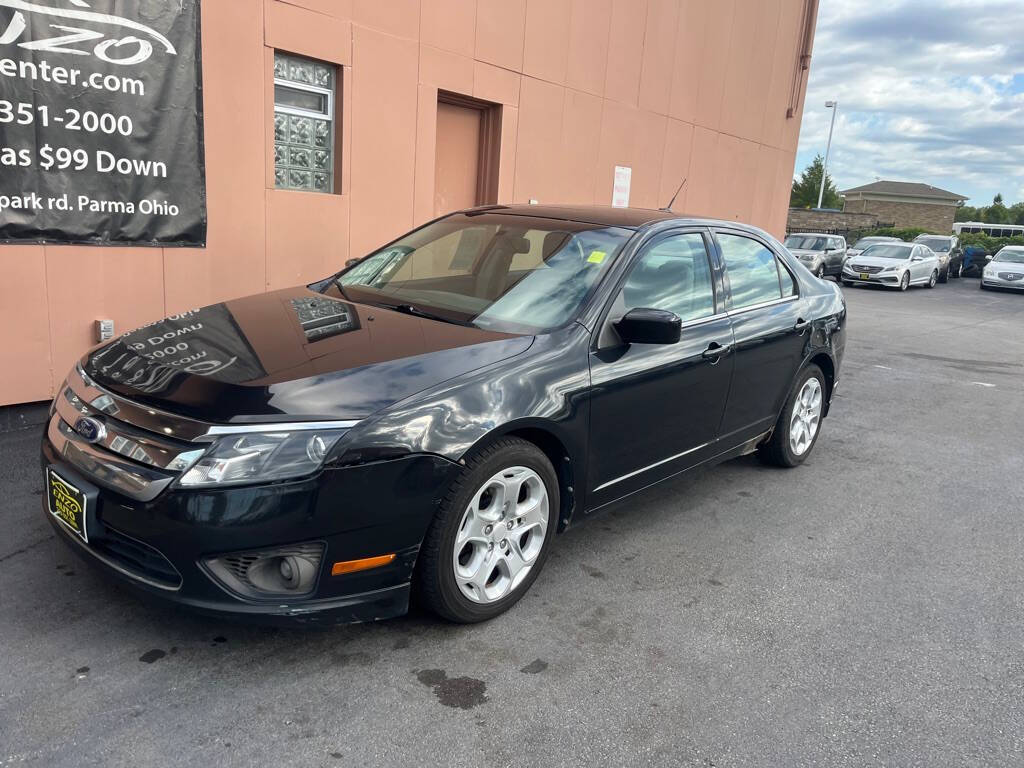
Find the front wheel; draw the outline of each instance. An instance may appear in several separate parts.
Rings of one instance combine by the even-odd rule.
[[[824,411],[826,384],[824,375],[818,366],[812,364],[802,370],[775,426],[771,438],[758,449],[758,456],[764,463],[784,467],[795,467],[804,461],[810,453],[816,441]]]
[[[502,438],[473,455],[450,487],[425,537],[416,570],[414,587],[420,600],[435,613],[454,622],[469,623],[487,620],[507,610],[523,596],[540,572],[548,554],[559,511],[559,491],[555,471],[544,453],[532,443],[516,438]]]
[[[908,290],[910,283],[910,279],[909,272],[904,272],[900,279],[899,288],[900,291],[904,291]]]
[[[947,265],[947,267],[938,277],[938,282],[947,283],[950,275],[950,269]]]
[[[814,273],[818,279],[824,279],[825,272],[824,265],[822,264],[817,267]]]
[[[934,288],[939,280],[940,279],[937,270],[933,270],[926,287],[930,289]],[[943,279],[942,282],[946,282]]]

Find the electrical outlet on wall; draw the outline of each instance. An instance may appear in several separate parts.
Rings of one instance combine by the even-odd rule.
[[[95,333],[97,342],[102,342],[111,339],[114,334],[114,321],[111,319],[97,319],[95,322]]]

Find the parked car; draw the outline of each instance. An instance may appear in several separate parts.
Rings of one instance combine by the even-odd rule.
[[[979,285],[980,289],[997,288],[1024,290],[1024,246],[1004,246],[985,265]]]
[[[858,239],[853,246],[847,249],[847,259],[859,255],[870,246],[880,243],[889,242],[903,242],[899,238],[888,236],[871,236]]]
[[[833,235],[809,233],[794,233],[787,236],[784,241],[784,245],[817,277],[834,276],[838,279],[846,256],[847,245],[844,237]]]
[[[62,543],[143,594],[215,614],[271,621],[328,622],[380,619],[405,613],[412,591],[437,614],[460,623],[485,620],[511,607],[538,577],[556,533],[623,498],[684,471],[755,451],[768,463],[789,467],[802,463],[813,449],[836,388],[845,344],[846,308],[839,287],[813,278],[771,235],[737,223],[681,218],[666,212],[603,207],[490,206],[452,214],[412,231],[334,276],[303,286],[237,299],[157,322],[94,349],[79,360],[56,398],[41,449],[47,487],[42,508]]]
[[[945,283],[949,277],[960,277],[963,269],[963,255],[957,235],[942,236],[938,235],[923,234],[916,237],[914,242],[926,245],[940,257],[941,267],[939,281]]]
[[[842,283],[847,286],[855,284],[872,284],[895,288],[905,292],[911,285],[922,285],[932,289],[938,281],[940,265],[938,256],[925,245],[898,241],[873,244],[859,255],[848,259],[842,275]]]

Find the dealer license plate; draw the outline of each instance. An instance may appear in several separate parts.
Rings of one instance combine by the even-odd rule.
[[[85,541],[88,542],[88,535],[86,525],[86,513],[87,497],[81,490],[49,468],[46,469],[46,477],[48,504],[49,511],[62,523]]]

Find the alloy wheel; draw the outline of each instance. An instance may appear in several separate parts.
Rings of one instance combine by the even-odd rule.
[[[793,407],[790,426],[790,447],[795,456],[801,456],[809,449],[814,440],[820,423],[822,407],[822,389],[819,380],[813,376],[803,384]]]
[[[546,486],[537,472],[525,466],[513,466],[496,473],[474,493],[462,517],[455,540],[452,556],[452,562],[456,583],[464,596],[476,603],[493,603],[511,594],[522,582],[533,567],[544,546],[550,505]]]
[[[901,278],[900,285],[900,291],[906,291],[909,287],[910,280],[908,272],[904,272]]]
[[[824,264],[819,265],[815,272],[815,276],[820,279],[824,278]]]

